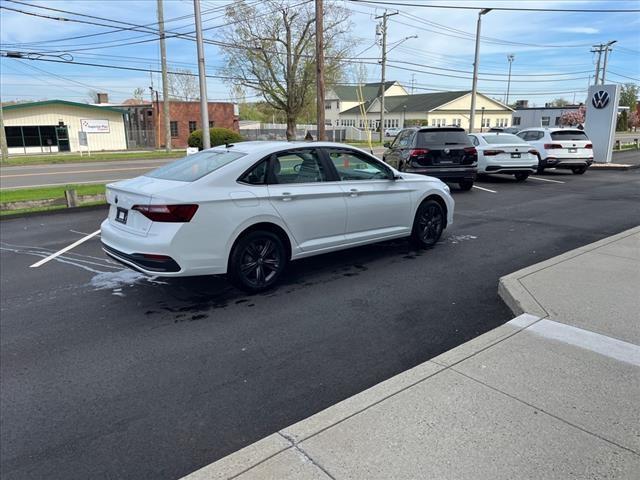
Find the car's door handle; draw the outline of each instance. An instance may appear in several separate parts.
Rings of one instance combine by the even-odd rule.
[[[349,190],[350,193],[349,194],[350,197],[357,197],[359,192],[359,190],[354,188]]]
[[[293,198],[290,192],[282,192],[281,200],[284,201],[291,201]]]

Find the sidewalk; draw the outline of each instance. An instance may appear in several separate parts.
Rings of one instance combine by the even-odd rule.
[[[189,480],[222,479],[501,479],[638,478],[640,460],[640,226],[501,278],[500,294],[518,316],[506,324],[224,458],[184,478]]]

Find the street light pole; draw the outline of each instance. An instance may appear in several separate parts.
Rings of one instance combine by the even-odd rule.
[[[323,0],[315,0],[315,4],[316,44],[316,78],[317,116],[316,120],[317,126],[317,141],[326,141],[325,112],[325,93],[324,70],[324,53],[323,30]]]
[[[165,40],[163,8],[163,0],[157,0],[157,7],[158,27],[160,43],[161,65],[161,72],[163,96],[162,114],[162,118],[165,141],[165,150],[170,152],[172,148],[171,143],[169,91],[169,85],[167,69],[167,58]]]
[[[476,37],[475,50],[473,74],[471,98],[471,104],[470,117],[469,132],[472,133],[474,129],[474,122],[476,106],[477,83],[478,79],[479,56],[481,27],[481,17],[493,9],[486,8],[481,10],[478,14]]]
[[[198,66],[199,75],[200,97],[201,122],[202,126],[202,139],[203,149],[207,149],[211,148],[209,130],[208,101],[207,93],[206,76],[202,27],[200,4],[200,0],[194,0],[194,8],[197,48]]]
[[[505,104],[508,106],[509,102],[509,98],[510,86],[511,76],[512,62],[514,61],[515,57],[513,54],[509,54],[507,57],[509,63],[508,82],[506,96]]]

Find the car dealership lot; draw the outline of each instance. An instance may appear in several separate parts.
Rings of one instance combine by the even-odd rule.
[[[107,211],[102,209],[2,221],[1,280],[2,466],[3,478],[176,478],[432,357],[509,320],[512,316],[497,296],[497,278],[531,264],[640,224],[640,171],[589,171],[584,175],[549,172],[517,184],[511,176],[484,177],[470,193],[453,190],[456,206],[454,225],[446,230],[437,249],[413,252],[406,241],[387,242],[294,262],[280,287],[261,295],[248,296],[230,287],[222,278],[198,278],[149,281],[108,261],[100,250],[98,237],[89,240],[70,252],[35,269],[28,266],[96,230]]]

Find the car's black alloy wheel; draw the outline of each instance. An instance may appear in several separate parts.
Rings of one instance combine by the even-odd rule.
[[[240,239],[234,248],[231,255],[228,274],[231,282],[240,289],[253,293],[268,289],[277,282],[287,263],[286,251],[281,240],[276,234],[266,231],[256,231],[248,234]]]
[[[467,180],[459,182],[459,186],[461,190],[466,191],[470,191],[473,186],[474,182],[472,181]]]
[[[575,174],[583,174],[586,172],[587,168],[586,166],[581,166],[583,167],[574,167],[572,168],[572,172]]]
[[[516,181],[520,182],[524,181],[528,178],[529,174],[528,172],[517,172],[516,174],[515,172],[515,177]]]
[[[420,205],[415,217],[412,235],[414,241],[424,248],[429,248],[434,246],[440,238],[444,229],[446,219],[442,206],[434,200],[427,200]]]

